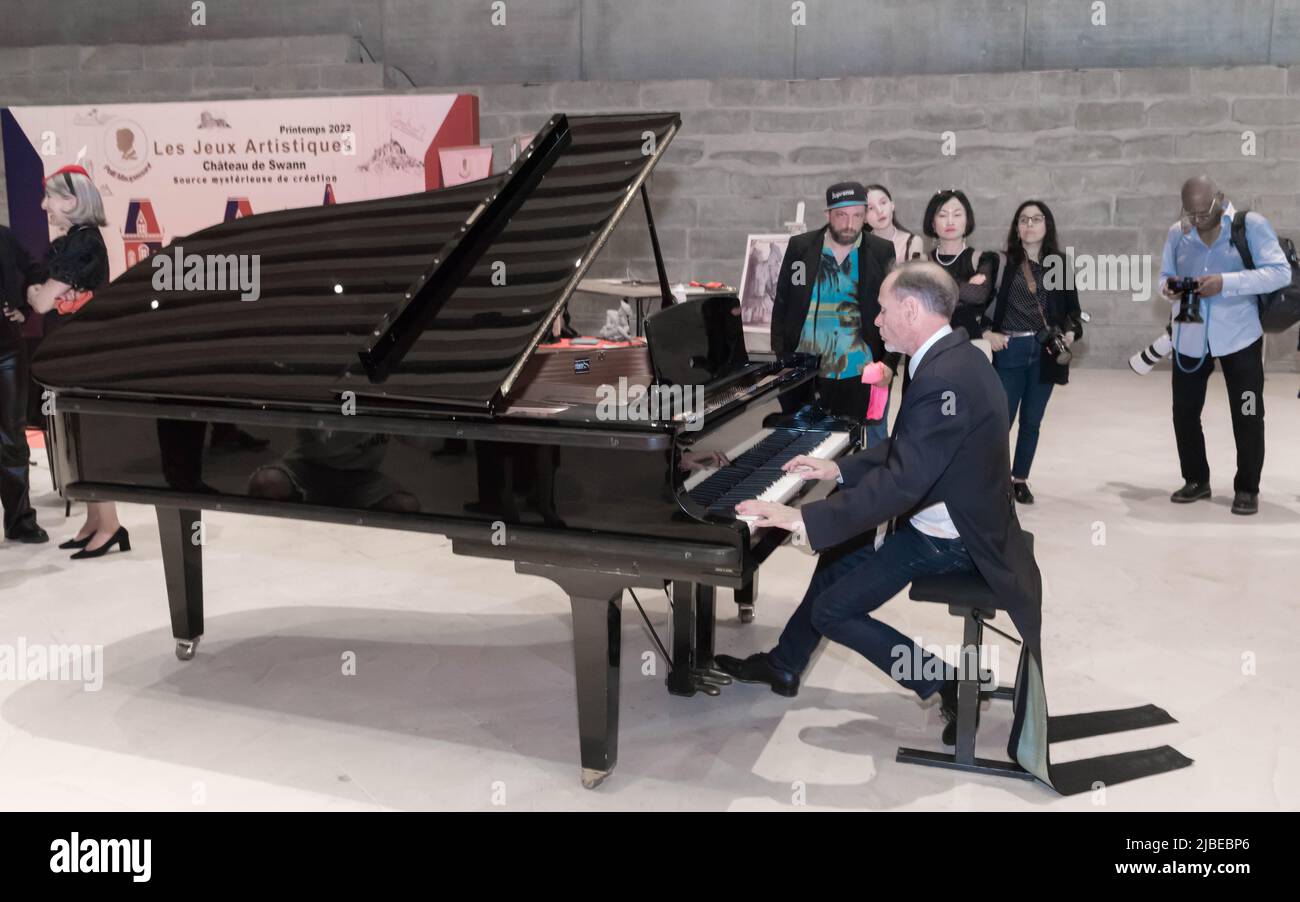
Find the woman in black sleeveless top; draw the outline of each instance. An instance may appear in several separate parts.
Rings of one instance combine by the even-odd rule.
[[[982,315],[991,297],[999,266],[998,255],[992,252],[978,253],[965,241],[975,228],[974,212],[964,192],[956,189],[946,189],[935,194],[928,203],[923,224],[925,234],[936,241],[928,257],[943,267],[959,286],[959,301],[951,320],[953,328],[963,327],[971,339],[981,338],[983,331]]]

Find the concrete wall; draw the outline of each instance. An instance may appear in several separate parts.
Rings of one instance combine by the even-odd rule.
[[[1179,188],[1186,178],[1205,171],[1218,178],[1231,201],[1267,215],[1279,231],[1300,241],[1300,67],[1167,68],[807,80],[685,80],[654,82],[569,82],[522,86],[458,86],[480,93],[483,140],[494,142],[499,165],[509,159],[509,135],[536,130],[550,113],[620,109],[681,110],[684,127],[652,179],[656,223],[672,279],[738,280],[746,234],[780,230],[802,200],[810,227],[822,224],[825,186],[842,178],[883,183],[892,190],[903,226],[917,230],[928,197],[940,187],[962,186],[972,198],[978,227],[970,242],[980,248],[1002,247],[1016,205],[1031,196],[1051,205],[1063,242],[1082,254],[1150,254],[1154,280],[1167,228],[1179,216]],[[1082,365],[1117,367],[1162,329],[1169,309],[1162,299],[1135,303],[1127,292],[1084,292],[1081,303],[1092,315]],[[596,266],[600,274],[654,278],[648,239],[639,217],[629,216]],[[1290,371],[1296,364],[1294,332],[1268,340],[1269,368]],[[956,153],[944,156],[942,133],[951,131]],[[1242,153],[1253,134],[1255,155]]]
[[[657,220],[672,279],[713,278],[737,282],[746,234],[779,230],[801,200],[808,204],[808,224],[819,225],[825,185],[844,178],[883,182],[893,190],[904,225],[917,228],[926,199],[937,187],[963,186],[974,200],[979,227],[971,241],[979,247],[1001,246],[1015,204],[1026,197],[1041,197],[1055,210],[1063,241],[1083,254],[1150,254],[1156,271],[1166,227],[1177,215],[1179,185],[1202,170],[1217,177],[1232,200],[1268,215],[1280,232],[1300,239],[1300,66],[1189,66],[789,80],[785,78],[564,81],[530,84],[485,84],[446,80],[436,88],[480,94],[483,139],[495,144],[498,169],[509,159],[509,136],[535,130],[552,111],[681,110],[684,128],[652,180]],[[90,47],[0,47],[0,104],[277,96],[385,90],[384,65],[369,60],[348,34]],[[1135,303],[1124,293],[1090,292],[1082,300],[1093,316],[1082,364],[1115,367],[1160,330],[1167,309],[1162,301]],[[596,267],[600,275],[654,276],[646,232],[635,215],[617,233]],[[1270,369],[1295,368],[1295,332],[1269,340]],[[580,323],[600,320],[596,301],[577,304]],[[942,133],[953,132],[957,152],[943,154]],[[1255,154],[1242,153],[1252,134]]]
[[[0,0],[0,46],[87,45],[341,34],[359,37],[374,56],[407,73],[417,87],[449,82],[496,83],[573,80],[653,80],[675,78],[783,78],[991,72],[1066,68],[1300,63],[1300,0],[959,0],[805,0],[803,25],[791,0],[504,0],[505,23],[494,24],[493,0],[205,0],[206,25],[194,26],[191,0]]]

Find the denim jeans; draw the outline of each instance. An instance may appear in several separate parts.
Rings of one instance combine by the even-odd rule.
[[[893,393],[891,384],[884,411],[880,422],[866,424],[864,428],[864,448],[871,448],[883,442],[889,436],[888,425],[889,410]]]
[[[1041,362],[1041,347],[1034,336],[1010,337],[1006,350],[995,352],[993,359],[994,366],[1002,382],[1008,398],[1010,422],[1015,424],[1018,407],[1020,418],[1011,476],[1025,481],[1028,477],[1038,443],[1041,424],[1054,384],[1040,382]]]
[[[944,679],[953,679],[954,671],[893,627],[872,618],[869,614],[895,596],[917,576],[974,570],[974,564],[961,539],[946,540],[925,535],[908,523],[886,538],[878,551],[869,541],[852,548],[837,548],[822,554],[802,602],[787,623],[776,647],[770,653],[770,662],[778,668],[801,674],[823,637],[853,649],[924,700],[939,689]],[[912,664],[901,678],[893,672],[899,660]],[[924,675],[943,673],[942,679]]]

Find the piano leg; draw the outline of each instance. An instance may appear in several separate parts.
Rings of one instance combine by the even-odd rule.
[[[696,621],[694,584],[681,580],[672,582],[672,667],[666,681],[670,694],[690,697],[703,687],[699,686],[694,674],[694,653]],[[718,694],[716,688],[711,694]]]
[[[694,663],[697,667],[711,668],[713,664],[716,608],[716,587],[707,585],[697,585],[695,599],[696,624],[695,628]]]
[[[672,639],[673,667],[666,681],[670,694],[690,697],[701,691],[710,696],[720,695],[720,686],[729,684],[732,680],[725,674],[712,668],[714,648],[715,587],[675,580],[673,584]]]
[[[572,613],[582,780],[584,788],[593,789],[609,776],[617,761],[621,639],[621,606],[623,591],[629,585],[625,577],[564,568],[553,565],[516,561],[515,572],[543,577],[559,585],[569,596]]]
[[[738,609],[738,615],[741,623],[751,623],[754,618],[754,603],[756,595],[758,575],[756,570],[750,581],[740,588],[734,590],[733,597]]]
[[[201,511],[163,507],[159,506],[156,510],[161,542],[161,549],[173,634],[177,640],[176,655],[179,660],[187,661],[192,659],[203,630],[202,547],[193,541],[195,523],[201,522]]]
[[[594,789],[613,771],[617,758],[620,675],[622,585],[613,586],[599,578],[582,585],[572,584],[566,588],[570,595],[573,623],[582,781],[585,788]]]

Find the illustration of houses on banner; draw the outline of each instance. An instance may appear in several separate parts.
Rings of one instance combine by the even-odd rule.
[[[232,197],[227,200],[223,222],[229,222],[242,217],[251,216],[253,212],[250,201],[247,197]]]
[[[162,248],[164,241],[164,235],[150,199],[130,199],[123,230],[125,262],[128,269]]]

